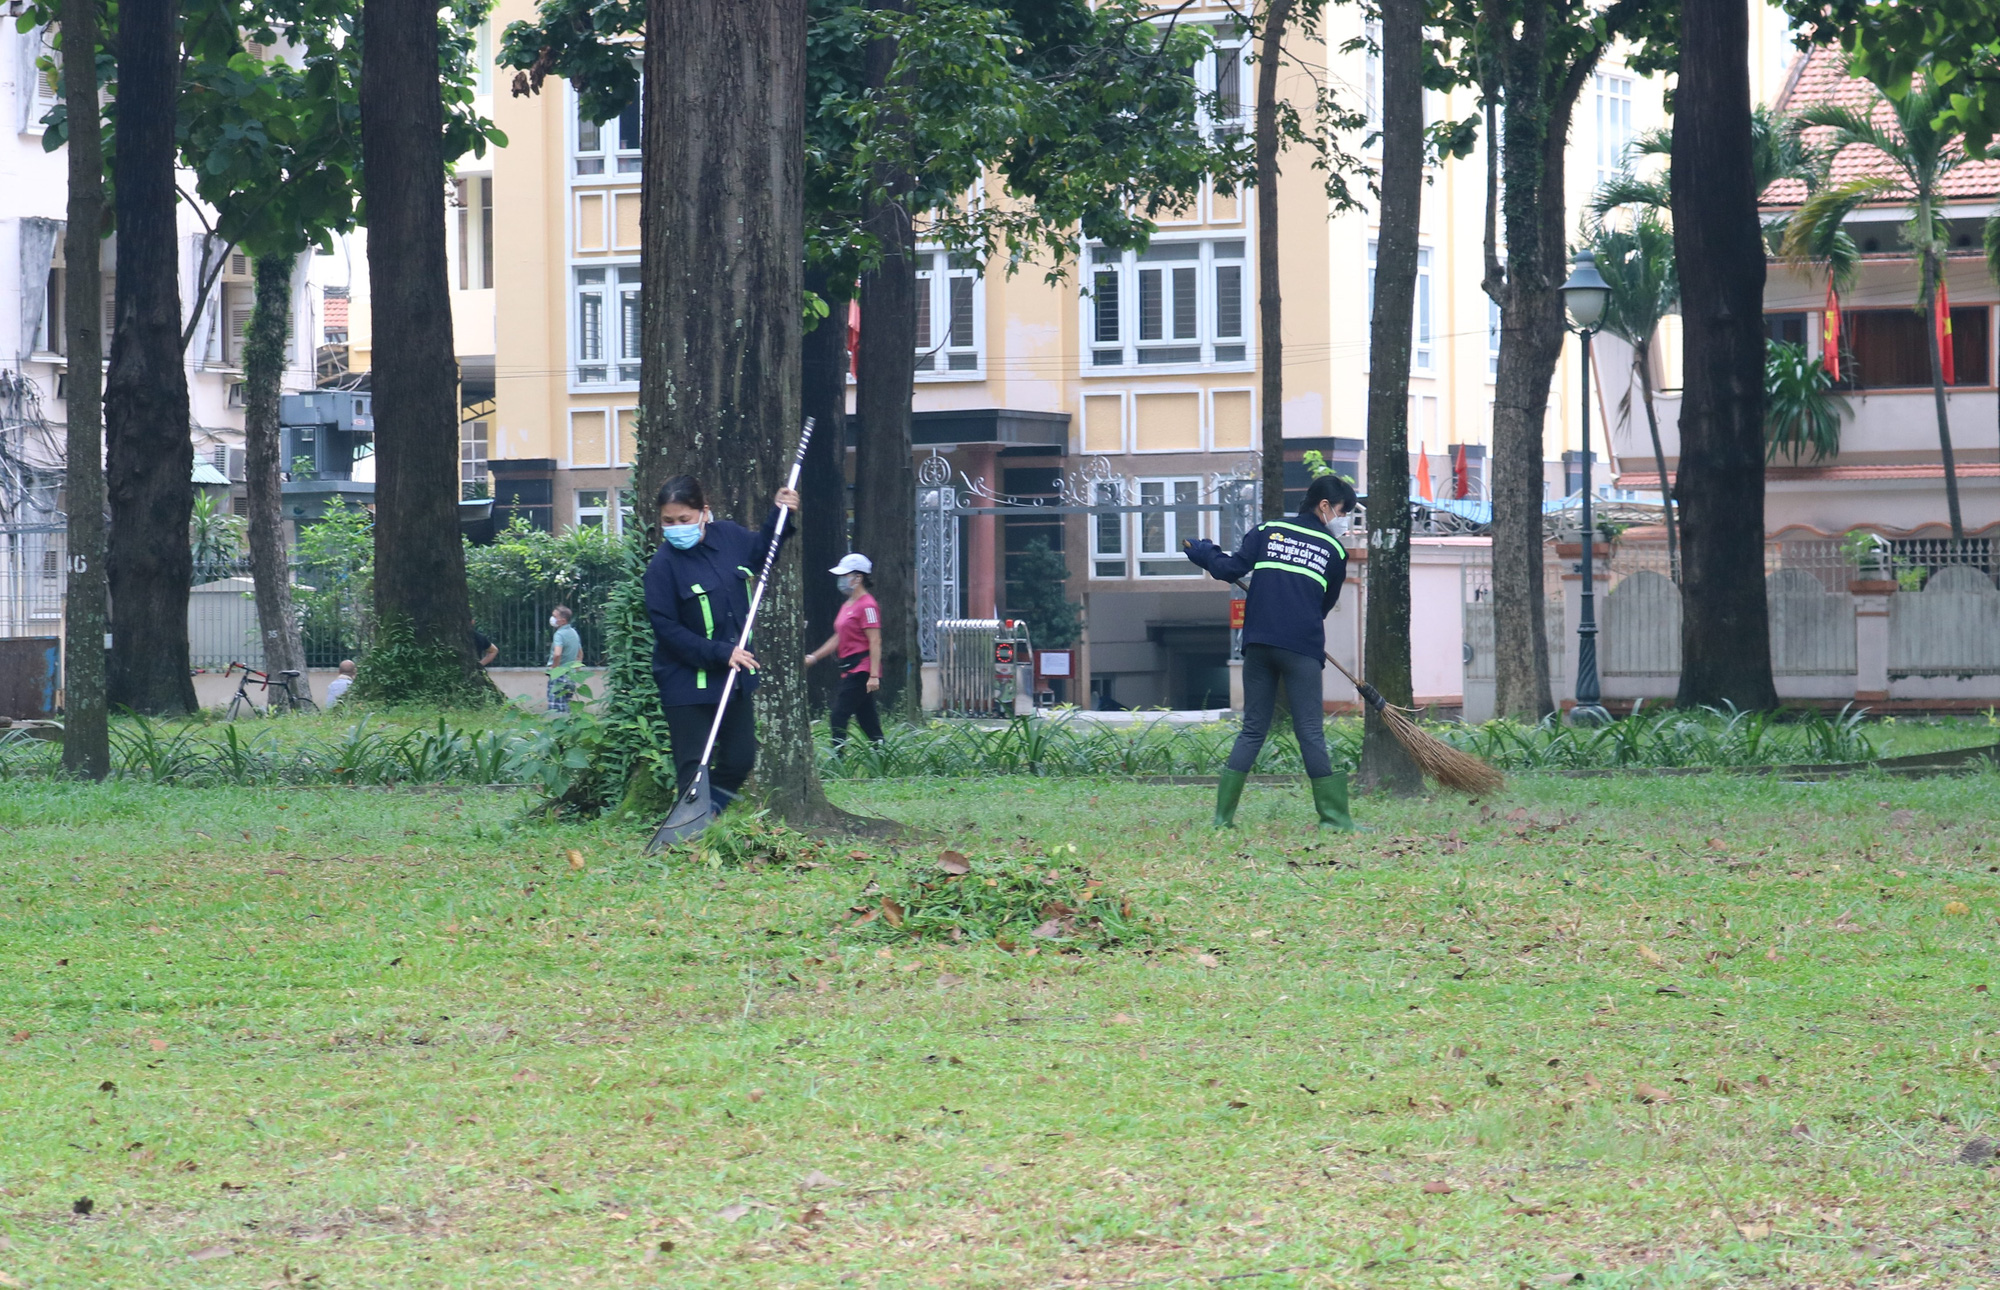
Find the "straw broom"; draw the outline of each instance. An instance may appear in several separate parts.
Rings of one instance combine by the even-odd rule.
[[[1455,748],[1425,733],[1401,708],[1389,704],[1373,686],[1355,676],[1328,652],[1322,656],[1349,681],[1367,704],[1377,713],[1392,736],[1404,749],[1423,773],[1447,788],[1481,797],[1499,790],[1505,782],[1501,772],[1478,758]],[[1247,586],[1238,580],[1232,584],[1247,592]]]

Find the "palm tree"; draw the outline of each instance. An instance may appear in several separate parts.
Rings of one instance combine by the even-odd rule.
[[[1826,130],[1829,136],[1818,148],[1819,183],[1787,225],[1783,238],[1783,253],[1792,260],[1817,259],[1838,240],[1844,219],[1865,204],[1892,199],[1910,202],[1913,214],[1904,227],[1905,240],[1918,255],[1921,275],[1917,309],[1927,314],[1935,312],[1949,232],[1944,216],[1946,176],[1969,160],[1957,133],[1937,127],[1936,121],[1951,99],[1950,91],[1921,76],[1901,98],[1892,99],[1876,86],[1868,102],[1857,107],[1826,103],[1805,107],[1795,117],[1803,128]],[[1937,327],[1928,328],[1933,393],[1952,534],[1955,544],[1964,538]],[[1866,174],[1836,185],[1830,181],[1836,159],[1849,148],[1870,148],[1888,163],[1889,173]]]
[[[1644,209],[1627,230],[1609,227],[1599,219],[1589,227],[1589,243],[1599,270],[1611,289],[1601,329],[1631,344],[1633,370],[1638,379],[1662,491],[1671,577],[1678,586],[1680,579],[1677,530],[1655,406],[1651,346],[1663,318],[1679,309],[1679,288],[1671,230],[1654,210]],[[1620,415],[1629,415],[1631,398],[1628,388]]]

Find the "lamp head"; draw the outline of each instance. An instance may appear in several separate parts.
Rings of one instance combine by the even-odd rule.
[[[1592,251],[1586,249],[1578,252],[1574,259],[1572,271],[1560,288],[1567,311],[1578,329],[1586,332],[1595,330],[1602,321],[1611,292],[1610,286],[1598,271]]]

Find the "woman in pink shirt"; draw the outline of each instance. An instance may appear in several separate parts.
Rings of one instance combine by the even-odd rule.
[[[869,592],[872,561],[862,553],[847,554],[830,570],[847,598],[836,616],[834,634],[820,647],[804,656],[809,667],[829,655],[836,655],[843,671],[831,705],[832,741],[837,753],[844,747],[849,719],[857,719],[869,741],[880,745],[883,734],[874,696],[880,685],[882,632],[879,605]]]

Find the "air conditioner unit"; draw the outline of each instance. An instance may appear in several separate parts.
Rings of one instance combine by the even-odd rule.
[[[281,400],[280,422],[288,426],[316,425],[332,427],[352,434],[373,434],[372,395],[365,391],[321,391],[284,395]]]

